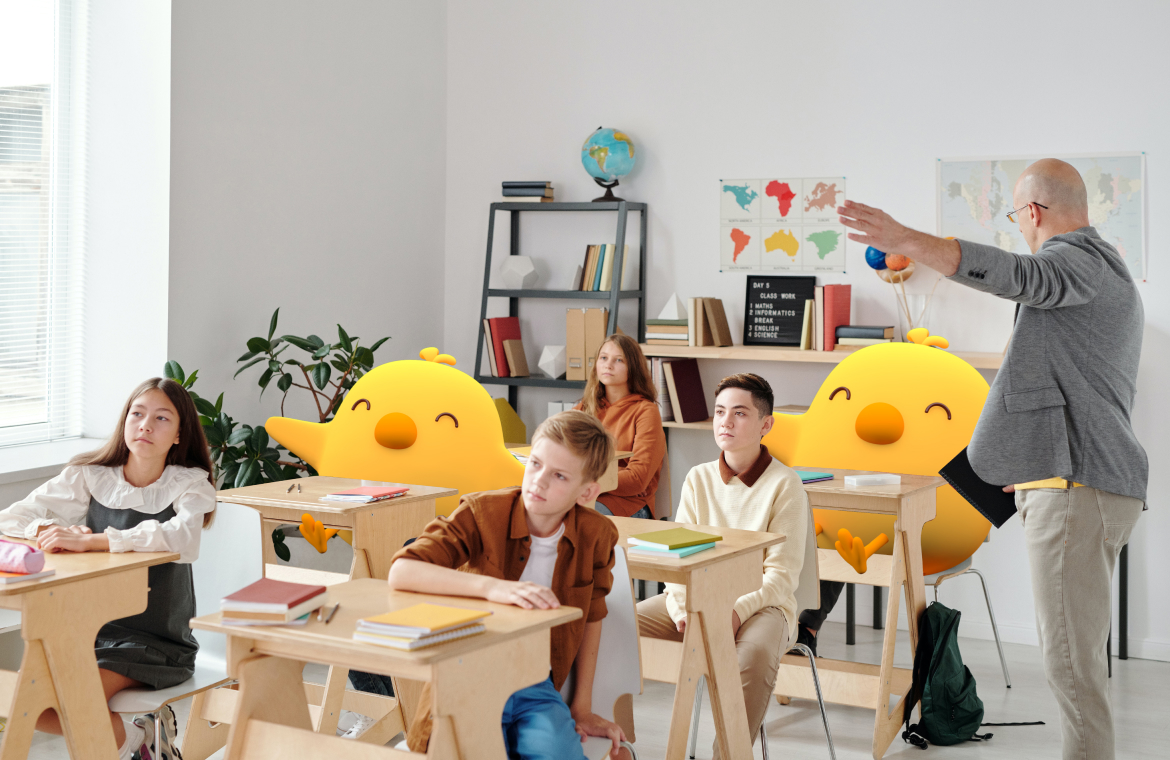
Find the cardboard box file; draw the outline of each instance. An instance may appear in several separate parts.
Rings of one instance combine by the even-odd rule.
[[[598,353],[607,335],[608,309],[604,308],[586,309],[585,316],[585,356],[586,360],[585,373],[586,380],[593,368]]]
[[[568,309],[566,316],[566,379],[572,381],[586,381],[585,340],[585,309]]]

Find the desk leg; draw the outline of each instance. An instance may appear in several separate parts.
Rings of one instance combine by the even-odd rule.
[[[502,710],[509,697],[518,690],[539,683],[548,677],[550,665],[550,632],[546,629],[439,662],[432,668],[434,729],[427,756],[433,760],[478,760],[483,757],[503,760],[507,757],[501,729]],[[509,663],[513,666],[503,670],[500,663]]]
[[[36,722],[40,714],[48,709],[60,710],[43,647],[39,641],[28,641],[25,645],[20,671],[9,702],[7,725],[0,743],[0,760],[12,760],[28,758]]]
[[[666,754],[666,758],[683,758],[687,747],[691,717],[699,678],[707,673],[706,649],[698,614],[688,615],[688,624],[684,632],[683,654],[677,677]]]
[[[302,682],[303,662],[268,656],[255,656],[233,664],[232,675],[239,680],[239,693],[233,715],[224,756],[226,760],[243,760],[248,723],[253,719],[308,730],[312,729],[307,702]]]
[[[321,704],[321,709],[314,730],[329,736],[335,735],[337,728],[343,700],[347,686],[349,669],[344,667],[330,666],[324,688],[324,692]]]

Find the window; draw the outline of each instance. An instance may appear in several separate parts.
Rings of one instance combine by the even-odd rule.
[[[84,113],[82,93],[85,53],[74,48],[74,40],[84,40],[71,0],[5,0],[0,5],[0,446],[48,441],[80,435],[81,420],[83,225],[83,167],[82,156]]]

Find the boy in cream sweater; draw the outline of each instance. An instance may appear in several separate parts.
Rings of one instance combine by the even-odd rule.
[[[802,568],[810,513],[800,475],[771,456],[761,442],[772,426],[773,393],[767,381],[757,375],[745,373],[725,377],[718,386],[714,414],[714,436],[722,452],[719,460],[694,467],[686,477],[676,518],[678,522],[783,534],[787,541],[765,551],[762,589],[739,597],[729,622],[734,633],[751,737],[754,743],[769,704],[781,655],[789,648],[797,622],[795,594]],[[666,583],[666,592],[637,604],[640,633],[645,636],[682,641],[687,620],[685,586]]]

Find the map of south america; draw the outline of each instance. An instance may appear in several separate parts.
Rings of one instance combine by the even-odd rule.
[[[733,228],[729,234],[735,246],[734,248],[732,262],[735,263],[740,255],[751,240],[751,236],[744,232],[738,228]]]
[[[791,209],[792,201],[796,196],[788,183],[776,180],[772,180],[766,187],[765,194],[776,199],[781,217],[787,217]]]
[[[723,191],[732,193],[735,197],[736,203],[745,211],[750,211],[750,207],[752,203],[759,195],[748,185],[723,185]]]

